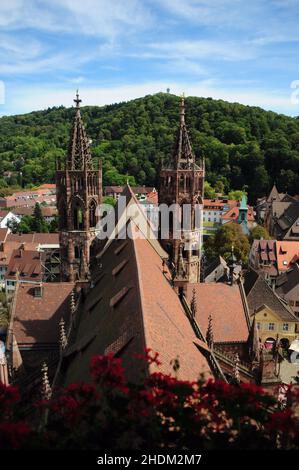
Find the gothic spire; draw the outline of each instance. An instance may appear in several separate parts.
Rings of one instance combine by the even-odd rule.
[[[83,123],[80,111],[80,104],[82,101],[79,97],[78,89],[74,101],[76,105],[76,110],[71,133],[68,151],[67,162],[67,166],[68,170],[92,170],[92,160],[89,145],[89,143]]]
[[[180,122],[177,139],[174,151],[173,159],[173,163],[176,169],[200,169],[195,163],[195,156],[192,147],[185,121],[185,99],[182,95],[180,103]]]

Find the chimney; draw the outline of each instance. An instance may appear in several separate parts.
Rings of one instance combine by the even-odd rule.
[[[23,252],[25,249],[25,244],[26,243],[22,242],[19,249],[19,257],[22,258]]]
[[[43,287],[41,282],[40,284],[36,285],[34,289],[34,297],[38,298],[42,298],[43,294]]]

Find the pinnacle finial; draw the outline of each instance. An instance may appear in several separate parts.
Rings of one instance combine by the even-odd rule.
[[[194,287],[192,293],[192,295],[191,304],[190,302],[190,307],[192,315],[195,319],[197,311],[196,291]]]
[[[239,368],[240,362],[239,355],[237,352],[234,357],[234,371],[233,369],[234,378],[237,383],[240,383],[240,373]]]
[[[182,125],[185,121],[185,97],[184,92],[181,96],[180,107],[180,119]]]
[[[212,315],[210,314],[208,318],[208,326],[206,334],[206,340],[208,345],[210,349],[213,349],[214,343],[213,327],[212,324]]]
[[[59,323],[60,331],[60,345],[62,350],[64,350],[66,348],[67,344],[67,338],[65,330],[65,323],[63,318],[62,317]]]
[[[50,400],[52,393],[52,392],[48,376],[48,367],[45,361],[42,365],[41,371],[42,373],[42,386],[41,390],[42,396],[44,400]]]
[[[72,100],[76,103],[76,108],[79,108],[80,107],[80,103],[83,101],[79,98],[79,92],[77,88],[76,93],[76,99]]]

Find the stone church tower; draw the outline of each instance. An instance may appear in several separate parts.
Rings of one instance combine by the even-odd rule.
[[[205,170],[203,162],[196,164],[195,159],[185,121],[185,107],[184,98],[182,96],[180,106],[180,121],[177,139],[172,159],[169,165],[163,167],[160,173],[159,204],[166,204],[168,208],[173,207],[169,215],[169,237],[164,237],[163,232],[163,208],[160,217],[160,235],[161,243],[169,254],[172,263],[174,284],[178,289],[183,288],[186,283],[196,283],[200,281],[200,267],[202,236],[202,212]]]
[[[59,161],[56,167],[57,206],[59,217],[60,243],[61,269],[61,281],[87,280],[89,272],[90,252],[91,244],[96,235],[96,209],[102,198],[102,170],[100,165],[97,170],[93,166],[89,144],[80,113],[80,99],[77,91],[75,102],[76,107],[67,156],[63,166]]]

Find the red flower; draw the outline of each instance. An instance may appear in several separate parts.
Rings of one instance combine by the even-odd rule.
[[[111,389],[116,389],[124,393],[128,393],[128,389],[126,385],[126,381],[124,373],[124,369],[121,363],[121,359],[114,357],[111,353],[105,356],[101,355],[93,356],[91,363],[91,374],[95,382],[96,383],[103,387],[107,387]]]
[[[10,406],[16,403],[20,400],[20,396],[19,392],[17,388],[12,386],[8,386],[0,382],[0,407],[3,407]]]
[[[0,424],[0,448],[5,449],[10,448],[14,449],[18,449],[24,446],[25,442],[28,437],[30,433],[30,428],[26,423],[22,422],[13,423],[9,422],[5,422]]]

